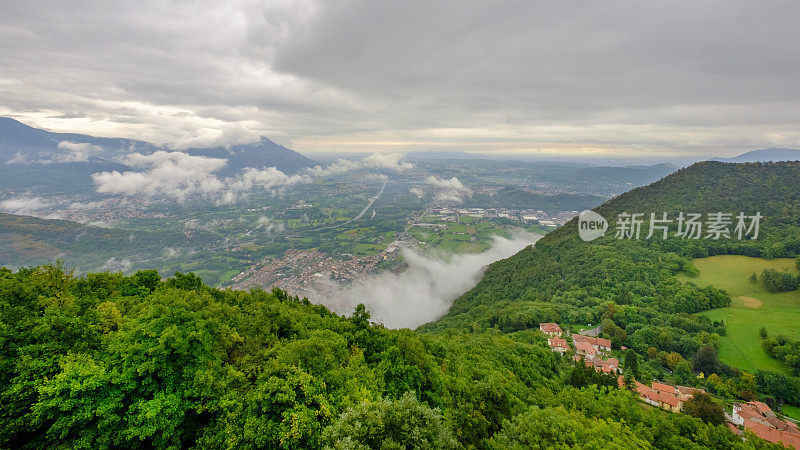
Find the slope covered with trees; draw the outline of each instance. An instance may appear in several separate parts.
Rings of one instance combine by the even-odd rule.
[[[624,344],[642,353],[650,347],[691,357],[701,346],[708,333],[724,333],[724,327],[694,313],[730,304],[726,292],[711,287],[701,288],[691,283],[682,283],[674,277],[678,272],[693,273],[692,258],[720,254],[738,254],[767,257],[796,257],[800,251],[800,163],[732,164],[704,162],[679,171],[651,185],[633,190],[601,205],[595,210],[609,221],[609,229],[605,236],[590,242],[580,240],[575,219],[512,257],[492,264],[476,287],[458,299],[445,317],[422,328],[429,331],[448,329],[468,330],[494,328],[510,332],[536,327],[540,322],[597,324],[610,319],[616,344]],[[659,233],[647,240],[650,212],[660,217],[663,212],[673,219],[681,212],[706,214],[715,212],[761,214],[759,239],[685,239],[675,236],[677,223],[670,224],[669,239],[662,239]],[[645,214],[640,239],[616,239],[615,220],[623,212]]]
[[[179,274],[163,282],[155,271],[139,272],[132,276],[104,273],[76,277],[58,267],[45,266],[17,271],[0,269],[0,447],[19,448],[197,447],[212,448],[505,448],[533,443],[546,447],[589,442],[593,445],[627,445],[634,442],[643,448],[754,448],[765,444],[756,438],[744,442],[722,426],[709,425],[688,415],[670,414],[641,405],[631,394],[613,387],[564,386],[570,368],[544,346],[539,332],[430,335],[372,325],[362,306],[347,318],[279,291],[225,291],[206,287],[196,276]]]
[[[579,238],[577,219],[547,235],[536,244],[505,260],[492,264],[476,287],[456,300],[448,314],[438,321],[424,326],[422,330],[430,332],[452,331],[469,332],[491,329],[512,333],[537,327],[540,322],[555,322],[568,325],[599,325],[615,347],[625,346],[634,350],[644,359],[643,369],[647,377],[667,378],[678,383],[692,381],[698,374],[715,374],[704,383],[712,392],[728,399],[751,399],[760,394],[778,409],[783,402],[800,405],[800,380],[772,372],[745,373],[719,362],[716,355],[717,341],[727,331],[723,322],[712,322],[700,312],[730,304],[729,294],[712,286],[702,288],[690,282],[681,282],[676,277],[677,273],[695,274],[692,258],[723,254],[735,254],[767,258],[798,257],[800,250],[800,162],[740,164],[703,162],[681,170],[651,185],[633,190],[601,205],[595,210],[609,221],[609,229],[603,237],[587,243]],[[734,219],[730,227],[733,233],[737,214],[761,215],[758,239],[740,239],[732,233],[731,238],[711,239],[686,239],[676,235],[678,223],[668,224],[668,239],[662,239],[661,230],[648,240],[650,213],[674,219],[681,213],[702,213],[703,221],[712,212],[730,213]],[[621,213],[644,213],[640,239],[618,239],[615,233]]]

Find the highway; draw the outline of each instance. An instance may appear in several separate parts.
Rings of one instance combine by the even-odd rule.
[[[382,195],[388,181],[388,176],[384,181],[379,191],[375,196],[371,197],[369,203],[365,207],[358,215],[351,219],[345,222],[336,225],[318,228],[316,230],[333,229],[338,228],[353,222],[361,218],[373,205]]]

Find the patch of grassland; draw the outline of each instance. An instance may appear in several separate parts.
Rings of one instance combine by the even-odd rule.
[[[723,320],[727,326],[727,335],[720,339],[719,357],[722,361],[747,371],[754,371],[758,369],[769,369],[789,374],[788,369],[780,362],[768,357],[761,347],[759,329],[765,326],[770,336],[783,334],[796,339],[800,338],[800,293],[796,291],[777,293],[767,293],[760,282],[753,283],[750,278],[753,273],[759,275],[765,269],[773,269],[797,274],[796,259],[781,259],[767,260],[759,258],[731,255],[723,255],[693,260],[693,262],[699,273],[698,277],[678,276],[683,281],[690,281],[700,286],[712,285],[727,291],[732,298],[732,306],[713,310],[703,313],[713,320]]]
[[[781,412],[785,415],[794,419],[800,420],[800,407],[795,406],[786,404],[781,407]]]
[[[409,234],[413,237],[419,240],[419,241],[428,242],[434,239],[436,235],[435,232],[418,227],[413,227],[409,230]]]

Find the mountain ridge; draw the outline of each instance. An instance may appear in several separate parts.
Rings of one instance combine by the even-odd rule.
[[[800,150],[796,149],[782,148],[769,148],[749,151],[734,157],[724,158],[723,157],[711,158],[710,161],[724,162],[741,163],[766,162],[793,161],[800,161]]]
[[[421,330],[431,330],[497,327],[507,332],[535,328],[540,321],[594,323],[602,319],[604,305],[610,302],[619,305],[635,304],[657,317],[667,312],[695,313],[704,309],[680,299],[696,297],[714,297],[718,293],[684,292],[688,288],[673,278],[680,271],[692,272],[691,258],[719,254],[737,254],[767,258],[800,256],[800,182],[800,162],[735,164],[718,162],[700,162],[669,175],[650,185],[634,189],[610,200],[594,209],[610,222],[606,236],[591,242],[583,242],[578,235],[577,218],[546,235],[532,247],[528,247],[513,256],[490,265],[475,288],[456,299],[449,312],[439,320],[422,326]],[[754,214],[757,210],[764,216],[759,240],[632,240],[615,238],[613,218],[620,213],[668,213],[673,220],[678,212],[717,212]],[[668,349],[691,356],[693,347],[686,345]],[[647,227],[643,223],[642,232],[646,235]]]
[[[96,151],[98,155],[108,159],[118,158],[131,153],[140,153],[149,154],[159,150],[176,151],[167,147],[133,139],[97,137],[83,134],[52,132],[30,126],[14,119],[0,116],[0,163],[15,164],[14,158],[18,158],[20,163],[40,161],[44,158],[56,158],[65,153],[65,149],[60,147],[65,142],[81,145],[87,144],[98,148],[88,148],[84,151]],[[261,168],[275,167],[285,173],[295,173],[304,168],[316,165],[315,161],[297,152],[261,136],[256,142],[230,146],[192,147],[181,151],[191,155],[224,158],[229,161],[223,171],[233,172],[249,167]],[[88,157],[73,162],[86,162]]]

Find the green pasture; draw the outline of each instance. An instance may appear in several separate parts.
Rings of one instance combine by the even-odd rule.
[[[678,276],[680,280],[703,286],[711,285],[727,291],[733,301],[730,307],[714,309],[703,314],[713,320],[723,320],[727,326],[727,336],[721,337],[720,341],[719,356],[722,361],[747,371],[754,371],[758,369],[768,369],[788,373],[787,368],[778,361],[768,357],[761,347],[760,328],[765,326],[770,336],[781,334],[800,340],[800,292],[768,293],[759,282],[753,283],[750,279],[753,273],[759,275],[765,269],[773,269],[786,272],[797,273],[796,259],[767,259],[732,255],[723,255],[693,260],[700,274],[696,277]]]

